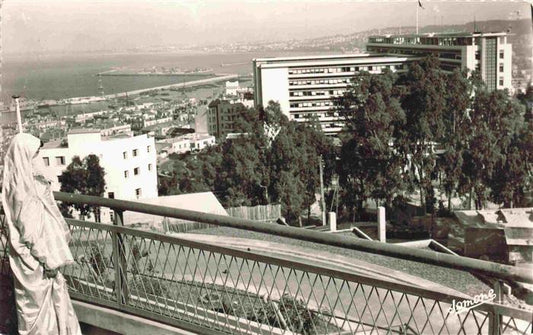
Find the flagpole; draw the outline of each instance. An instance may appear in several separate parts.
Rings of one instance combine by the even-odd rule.
[[[418,36],[419,32],[419,4],[417,0],[416,7],[416,33]]]

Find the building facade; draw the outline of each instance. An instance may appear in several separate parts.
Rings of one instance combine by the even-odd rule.
[[[378,74],[387,69],[396,72],[402,72],[407,70],[407,64],[420,58],[412,56],[374,56],[367,54],[359,54],[355,55],[339,55],[273,58],[253,59],[255,94],[255,107],[267,105],[270,100],[278,102],[284,114],[291,120],[302,122],[308,122],[311,118],[318,120],[325,134],[333,135],[339,132],[343,126],[343,122],[340,116],[333,109],[333,98],[340,96],[345,92],[356,74],[362,71]]]
[[[407,71],[409,63],[431,54],[435,55],[439,58],[443,71],[450,72],[457,68],[472,70],[478,69],[490,90],[501,89],[511,89],[512,66],[511,62],[512,52],[511,45],[507,41],[507,33],[463,33],[461,34],[430,34],[420,35],[374,36],[370,37],[367,46],[369,53],[365,54],[262,58],[253,60],[253,72],[255,92],[254,101],[255,106],[265,106],[271,100],[279,103],[282,111],[292,120],[308,123],[310,118],[318,120],[325,134],[336,135],[344,125],[342,118],[333,110],[333,98],[343,95],[356,74],[362,71],[378,74],[387,68],[394,72],[402,72]]]
[[[246,110],[246,107],[241,103],[232,103],[228,101],[216,99],[209,104],[207,114],[207,126],[209,134],[215,136],[217,140],[224,140],[227,134],[230,133],[235,132],[235,121],[239,112]]]
[[[370,36],[367,45],[367,50],[374,53],[394,55],[411,55],[424,56],[432,54],[438,58],[444,71],[452,71],[457,68],[479,71],[489,90],[512,89],[512,46],[507,40],[507,33],[461,33],[439,34],[409,35],[394,35]]]
[[[60,176],[72,160],[73,156],[78,156],[82,159],[91,154],[98,156],[105,173],[106,190],[104,197],[128,200],[147,198],[153,198],[158,196],[157,185],[157,173],[155,141],[145,135],[137,136],[103,137],[99,130],[77,130],[68,133],[66,141],[47,142],[41,149],[39,155],[43,161],[44,171],[49,176]],[[59,190],[61,184],[53,184],[54,190]],[[109,211],[101,214],[109,215]],[[102,217],[102,221],[104,221],[106,217]]]

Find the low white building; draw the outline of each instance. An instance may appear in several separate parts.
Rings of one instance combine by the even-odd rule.
[[[169,154],[174,153],[182,154],[193,151],[199,151],[204,149],[209,146],[214,146],[216,141],[215,137],[206,133],[190,133],[192,134],[187,134],[173,138],[164,140],[157,143],[166,143],[171,146],[165,149]]]
[[[104,168],[106,187],[105,197],[128,200],[158,197],[157,184],[157,173],[155,139],[142,135],[133,137],[126,135],[111,137],[103,137],[99,130],[88,129],[71,131],[67,136],[67,141],[48,142],[41,148],[40,156],[43,160],[45,171],[48,175],[60,176],[64,170],[71,163],[73,156],[78,156],[82,159],[91,154],[97,155],[100,160],[100,165]],[[110,221],[109,210],[102,214],[102,222]],[[60,186],[59,183],[53,185],[55,190],[59,190]]]
[[[225,84],[225,95],[236,96],[238,91],[240,87],[239,85],[239,81],[226,81]]]
[[[155,119],[144,120],[144,122],[143,127],[147,127],[165,123],[172,122],[174,118],[170,117],[165,117],[163,118],[158,118],[160,119],[153,118]]]
[[[92,119],[98,116],[104,115],[108,113],[107,111],[96,111],[98,112],[93,112],[78,114],[75,117],[75,122],[82,123]]]

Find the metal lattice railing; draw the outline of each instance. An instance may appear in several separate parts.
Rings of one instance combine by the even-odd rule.
[[[108,225],[68,219],[73,237],[71,248],[77,264],[64,269],[73,299],[111,307],[201,333],[310,334],[530,334],[533,330],[530,312],[494,303],[482,304],[460,314],[450,310],[453,301],[462,301],[466,297],[382,279],[377,279],[344,269],[321,265],[305,260],[244,250],[123,227],[121,211],[116,211],[117,225]]]

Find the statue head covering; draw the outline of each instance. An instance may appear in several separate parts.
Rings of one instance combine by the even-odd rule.
[[[2,189],[2,202],[12,247],[20,250],[14,250],[19,254],[24,253],[22,249],[24,245],[31,250],[31,255],[51,269],[74,262],[68,246],[70,235],[68,227],[53,198],[49,184],[44,184],[36,177],[42,177],[42,173],[37,168],[37,154],[41,144],[41,140],[29,134],[19,133],[12,140],[7,150],[4,161],[4,169]]]

